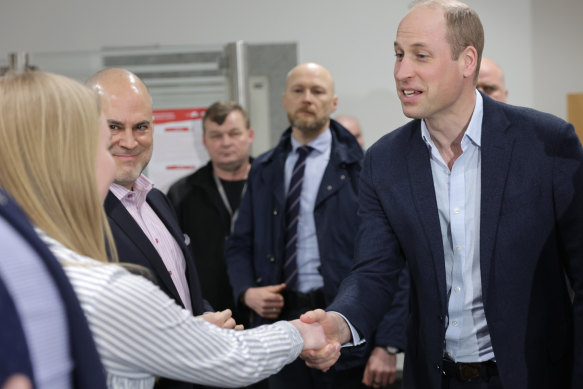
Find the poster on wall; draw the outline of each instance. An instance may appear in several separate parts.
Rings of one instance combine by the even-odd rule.
[[[151,161],[148,166],[146,174],[158,189],[166,193],[171,185],[179,179],[190,174],[207,163],[209,156],[202,142],[202,119],[207,108],[187,108],[185,109],[174,109],[154,110],[154,147]]]

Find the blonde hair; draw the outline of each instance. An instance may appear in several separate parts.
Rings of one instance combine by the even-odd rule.
[[[99,139],[99,123],[101,108],[99,97],[88,88],[70,78],[45,72],[32,71],[19,74],[8,74],[0,78],[0,165],[0,185],[17,201],[33,223],[70,249],[84,255],[106,262],[110,260],[118,261],[115,246],[98,192],[96,174],[96,164]]]

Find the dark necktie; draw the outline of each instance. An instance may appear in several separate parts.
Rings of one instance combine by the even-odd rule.
[[[285,218],[286,222],[285,239],[285,259],[283,269],[284,281],[288,289],[295,289],[298,277],[297,270],[297,230],[299,218],[301,192],[304,175],[306,158],[313,149],[309,146],[302,146],[297,149],[299,156],[297,161],[294,166],[292,173],[286,201],[286,211]]]

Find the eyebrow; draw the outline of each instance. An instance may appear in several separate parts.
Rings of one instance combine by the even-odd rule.
[[[116,125],[122,127],[124,126],[123,122],[119,121],[120,120],[108,119],[107,122],[111,125]],[[134,124],[133,127],[136,127],[142,125],[151,125],[151,122],[147,120],[144,120]]]
[[[410,46],[413,48],[425,48],[428,46],[424,43],[415,43]],[[402,49],[400,44],[399,43],[395,41],[394,44],[394,48],[397,49],[397,48]]]
[[[142,125],[148,125],[148,127],[151,123],[151,122],[147,120],[144,120],[139,122],[135,124],[134,123],[134,127],[136,127]]]
[[[111,119],[108,119],[107,121],[111,126],[111,124],[119,126],[121,126],[124,124],[120,121]]]

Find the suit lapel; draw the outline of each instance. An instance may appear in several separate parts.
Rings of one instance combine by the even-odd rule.
[[[118,226],[121,232],[134,244],[147,260],[157,277],[168,291],[172,294],[173,298],[184,307],[183,303],[163,261],[156,250],[140,227],[123,205],[119,199],[111,192],[109,192],[105,201],[105,209],[110,221]]]
[[[287,154],[282,152],[273,153],[271,161],[265,161],[271,164],[266,169],[262,169],[262,179],[266,186],[271,187],[274,200],[274,205],[283,216],[285,212],[284,164],[285,160]]]
[[[182,251],[186,267],[186,276],[189,286],[189,290],[193,312],[196,315],[204,313],[203,298],[195,263],[190,251],[185,242],[185,237],[179,225],[174,211],[164,194],[158,190],[152,188],[147,197],[147,201],[157,215],[164,224],[175,240]],[[167,277],[172,282],[169,276]]]
[[[176,217],[173,211],[162,197],[162,193],[154,189],[149,192],[147,198],[147,202],[165,225],[168,230],[177,242],[183,251],[187,248],[184,243],[185,238],[176,222],[175,224]]]
[[[484,97],[484,110],[482,126],[481,175],[480,241],[480,257],[482,288],[482,298],[484,305],[486,304],[490,273],[493,257],[493,253],[504,189],[508,173],[512,148],[512,143],[506,136],[505,131],[510,124],[503,111],[492,101]]]
[[[415,121],[411,133],[410,149],[407,158],[407,164],[415,206],[428,243],[432,258],[439,290],[439,294],[443,312],[447,312],[447,292],[443,246],[438,210],[431,168],[429,151],[421,136],[420,129],[420,121]]]

